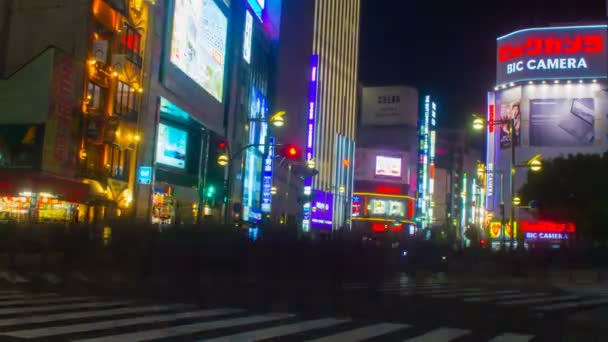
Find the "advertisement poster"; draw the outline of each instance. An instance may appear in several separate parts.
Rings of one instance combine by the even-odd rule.
[[[170,61],[216,99],[222,103],[225,58],[228,20],[222,11],[213,0],[176,0],[173,21],[173,31],[171,37],[171,50]]]
[[[169,166],[184,169],[186,164],[187,132],[161,123],[159,124],[158,137],[156,156],[156,162]]]
[[[380,176],[400,178],[402,175],[402,159],[397,157],[376,156],[376,160],[375,175]]]
[[[514,137],[514,142],[515,146],[520,146],[521,120],[521,87],[517,87],[506,90],[497,95],[496,101],[495,114],[496,120],[500,121],[513,119]],[[502,149],[510,148],[512,144],[510,134],[509,123],[497,124],[494,125],[494,131],[498,133],[500,138],[500,145]]]
[[[581,146],[592,145],[595,137],[595,130],[594,126],[595,118],[595,104],[593,98],[558,98],[554,99],[530,99],[530,142],[531,146],[552,146],[556,147]]]
[[[417,127],[418,121],[418,112],[419,94],[416,88],[408,87],[364,87],[362,91],[362,106],[361,115],[362,125],[367,126],[379,126],[408,125],[412,127]]]

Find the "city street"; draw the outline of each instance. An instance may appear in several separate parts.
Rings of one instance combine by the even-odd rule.
[[[41,341],[141,341],[145,340],[182,341],[247,341],[271,339],[275,341],[364,341],[482,341],[505,342],[538,341],[601,340],[601,336],[590,330],[581,335],[565,323],[571,315],[596,307],[608,306],[608,296],[574,294],[551,288],[513,288],[455,283],[435,276],[410,278],[401,275],[383,280],[346,282],[334,291],[320,290],[305,285],[288,288],[253,286],[249,289],[225,286],[205,290],[197,300],[160,300],[141,298],[133,294],[95,296],[90,294],[46,291],[31,292],[8,288],[0,291],[0,341],[36,340]],[[279,286],[292,286],[286,283]]]

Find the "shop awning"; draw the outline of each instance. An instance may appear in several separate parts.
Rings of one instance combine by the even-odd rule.
[[[0,171],[0,195],[5,196],[17,196],[21,193],[25,192],[40,193],[48,193],[58,197],[62,200],[77,203],[85,203],[89,200],[90,190],[89,185],[74,179],[64,178],[40,172],[18,169],[5,169]]]

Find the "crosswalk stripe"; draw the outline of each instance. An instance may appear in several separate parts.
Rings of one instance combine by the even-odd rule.
[[[179,313],[174,313],[141,317],[103,321],[88,323],[72,324],[61,326],[55,326],[36,329],[28,329],[12,331],[1,334],[9,336],[23,338],[36,338],[90,331],[102,330],[112,328],[130,326],[140,324],[169,322],[182,319],[195,318],[201,318],[221,315],[238,313],[244,311],[239,309],[215,309],[211,310],[202,310]]]
[[[470,331],[461,329],[445,328],[439,328],[421,335],[411,338],[404,340],[404,342],[448,342],[461,337],[470,333]]]
[[[0,304],[2,303],[1,301],[8,300],[18,299],[27,298],[36,298],[41,297],[39,298],[46,297],[55,297],[59,295],[53,293],[49,293],[47,294],[34,294],[30,295],[24,294],[15,294],[11,295],[1,296],[0,299]]]
[[[438,289],[424,289],[413,291],[420,294],[431,295],[438,295],[452,293],[464,293],[481,291],[481,289],[477,288],[467,288],[463,289],[459,288],[442,288]]]
[[[441,287],[404,287],[400,288],[386,289],[381,289],[380,292],[387,293],[391,293],[410,292],[425,292],[442,291],[446,289],[447,288]]]
[[[463,300],[466,302],[481,302],[494,301],[501,300],[501,301],[513,299],[517,300],[522,299],[542,297],[549,295],[546,293],[520,293],[517,291],[511,291],[509,292],[503,291],[503,293],[498,293],[494,292],[494,293],[477,297],[469,298]],[[508,294],[510,293],[516,293],[514,294]]]
[[[431,298],[438,298],[442,299],[445,298],[466,297],[481,295],[490,293],[494,293],[493,292],[489,292],[485,290],[473,289],[469,289],[467,290],[449,291],[445,293],[441,293],[433,294],[430,295]]]
[[[535,337],[532,335],[526,335],[518,334],[507,333],[500,335],[490,340],[489,342],[527,342],[533,339]]]
[[[548,311],[564,309],[583,306],[601,305],[608,304],[608,298],[602,298],[598,299],[586,300],[577,302],[561,303],[543,306],[535,307],[535,310],[542,311]]]
[[[577,295],[564,295],[561,296],[541,298],[525,299],[520,300],[502,301],[496,303],[499,305],[505,305],[510,306],[521,305],[538,304],[546,302],[563,301],[582,299]]]
[[[308,341],[311,342],[330,342],[353,341],[351,342],[361,341],[384,335],[393,332],[403,329],[409,328],[411,326],[404,324],[385,323],[381,323],[347,331],[332,335]]]
[[[94,297],[61,297],[63,298],[45,299],[37,299],[17,300],[2,302],[0,302],[0,308],[2,307],[20,305],[24,305],[47,304],[51,304],[71,302],[84,301],[88,301],[98,299]]]
[[[9,326],[30,324],[39,323],[45,323],[72,319],[95,318],[113,316],[125,314],[131,314],[149,312],[147,313],[166,311],[180,309],[189,309],[194,307],[190,305],[178,304],[171,305],[158,305],[112,309],[89,311],[82,311],[67,313],[20,317],[22,318],[0,319],[0,327],[5,327]]]
[[[91,302],[70,304],[54,305],[44,306],[30,307],[8,308],[0,309],[0,315],[17,314],[22,314],[53,311],[60,310],[66,310],[88,308],[95,308],[108,307],[128,304],[132,302],[129,301],[116,301],[112,302]]]
[[[250,331],[242,333],[205,340],[205,342],[226,342],[237,341],[242,342],[255,341],[273,338],[305,332],[311,330],[320,329],[337,325],[348,322],[351,320],[345,319],[324,318],[326,319],[311,320],[303,322],[290,324],[286,325],[282,325],[275,327]]]
[[[433,296],[431,297],[440,298],[454,298],[458,297],[467,298],[473,298],[477,297],[492,296],[510,293],[511,293],[515,292],[510,290],[500,291],[490,291],[485,290],[481,291],[466,293],[456,293],[440,295]]]
[[[204,332],[218,329],[275,321],[295,317],[291,314],[268,314],[264,315],[258,315],[236,318],[189,324],[173,326],[169,329],[165,328],[129,333],[93,338],[80,340],[75,342],[119,342],[126,341],[133,342],[158,339],[173,337],[184,335]]]

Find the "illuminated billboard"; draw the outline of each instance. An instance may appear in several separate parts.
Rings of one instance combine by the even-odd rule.
[[[186,154],[188,134],[186,131],[160,123],[158,131],[158,136],[156,154],[156,162],[165,165],[181,169],[184,169],[186,165]]]
[[[530,146],[581,146],[592,145],[595,137],[595,105],[594,98],[547,98],[543,99],[530,99]]]
[[[608,70],[606,47],[608,25],[594,25],[591,26],[551,27],[526,29],[514,32],[497,39],[497,74],[496,81],[498,85],[514,82],[541,79],[569,79],[592,78],[605,78]]]
[[[176,0],[174,5],[173,22],[173,28],[171,34],[171,47],[170,62],[198,84],[218,101],[222,103],[224,79],[224,68],[226,49],[228,21],[226,16],[213,0]]]
[[[402,178],[402,159],[398,157],[391,157],[378,155],[377,157],[376,155],[375,174],[376,176]]]
[[[253,18],[250,12],[247,9],[245,12],[245,25],[243,39],[243,59],[249,64],[251,60],[252,43],[253,31]]]

